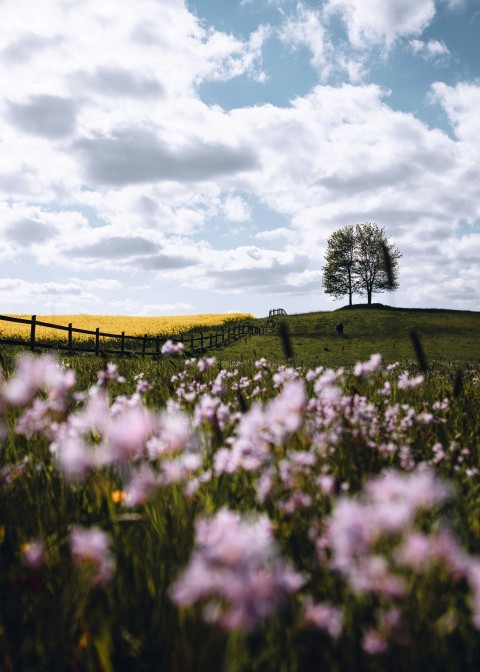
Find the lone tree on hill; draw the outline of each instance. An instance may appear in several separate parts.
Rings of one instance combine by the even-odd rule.
[[[354,226],[350,225],[336,231],[329,237],[327,251],[325,257],[327,263],[324,269],[323,280],[323,285],[327,294],[332,294],[336,300],[348,294],[349,298],[349,305],[352,305],[352,297],[357,288],[357,281],[354,275],[356,248],[355,230]]]
[[[354,226],[350,225],[336,231],[329,237],[325,257],[326,263],[323,276],[323,285],[327,294],[331,294],[336,300],[348,294],[351,307],[353,294],[367,296],[368,305],[372,304],[372,295],[385,291],[391,291],[398,288],[398,259],[402,256],[400,252],[390,241],[384,230],[375,224],[367,223]]]

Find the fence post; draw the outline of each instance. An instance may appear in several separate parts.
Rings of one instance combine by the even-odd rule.
[[[194,345],[194,338],[193,334],[191,335],[190,350],[193,351]]]
[[[125,355],[124,354],[125,346],[125,333],[126,332],[122,331],[121,338],[121,356]]]
[[[100,328],[98,327],[96,328],[95,339],[95,353],[98,357],[99,353],[99,336]]]
[[[209,347],[212,347],[212,333],[210,333],[209,338]]]
[[[30,350],[33,352],[35,348],[35,339],[36,319],[36,315],[32,315],[31,319],[31,323],[30,344]]]
[[[202,352],[204,348],[204,337],[203,332],[201,332],[200,341],[200,345]]]
[[[160,352],[160,338],[157,334],[156,339],[156,356],[158,359]]]
[[[73,338],[72,323],[69,323],[68,328],[68,347],[69,351],[71,351],[73,347]]]
[[[142,348],[142,357],[146,356],[145,355],[147,340],[147,334],[145,334],[143,339]]]

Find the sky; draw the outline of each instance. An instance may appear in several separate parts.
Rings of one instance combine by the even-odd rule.
[[[347,304],[347,297],[334,301],[321,286],[328,236],[345,225],[372,222],[381,227],[401,253],[398,291],[375,295],[373,300],[398,307],[480,309],[480,0],[7,0],[0,0],[0,312],[36,314],[161,315],[248,312],[262,318],[273,308],[283,308],[288,314],[335,309]]]

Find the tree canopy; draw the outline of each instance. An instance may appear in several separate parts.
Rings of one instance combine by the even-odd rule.
[[[399,285],[398,276],[398,259],[402,256],[398,248],[391,243],[384,229],[372,223],[349,225],[336,231],[329,237],[325,257],[326,263],[323,274],[323,284],[326,293],[332,295],[336,300],[348,294],[350,306],[353,302],[353,295],[367,296],[367,304],[371,304],[373,294],[397,289]]]

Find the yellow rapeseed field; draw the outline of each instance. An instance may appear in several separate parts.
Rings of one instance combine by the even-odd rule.
[[[129,336],[178,336],[192,329],[199,328],[211,328],[220,327],[233,320],[253,318],[253,315],[246,313],[232,313],[228,314],[206,314],[179,316],[149,317],[115,316],[87,315],[82,314],[72,315],[37,315],[37,321],[45,322],[67,327],[71,322],[73,328],[83,329],[93,331],[99,328],[101,332],[118,335],[124,332]],[[30,335],[30,325],[4,321],[0,321],[0,336],[4,338],[17,338],[28,339]],[[66,331],[36,326],[36,338],[40,340],[57,339],[66,339]],[[80,340],[92,338],[88,335],[74,334],[74,340]],[[14,315],[7,316],[31,320],[31,315],[18,314]]]

